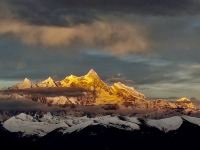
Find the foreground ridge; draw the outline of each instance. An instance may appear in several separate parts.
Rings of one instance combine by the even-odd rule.
[[[154,128],[166,133],[172,131],[180,130],[178,129],[185,123],[189,123],[200,128],[200,118],[188,116],[175,116],[167,118],[157,119],[149,119],[133,117],[128,116],[124,117],[107,115],[107,116],[90,117],[84,116],[80,117],[68,116],[63,117],[55,116],[50,113],[44,114],[42,117],[38,118],[35,116],[28,115],[22,112],[21,114],[14,116],[3,122],[3,127],[11,132],[20,132],[26,136],[31,135],[36,135],[41,137],[46,135],[51,132],[57,129],[64,134],[67,134],[75,132],[79,132],[85,128],[92,126],[101,125],[109,128],[111,127],[123,130],[130,131],[136,131],[143,130],[144,126],[151,128]]]
[[[106,115],[108,116],[90,117],[84,116],[80,117],[70,116],[56,116],[49,113],[39,117],[36,115],[30,115],[22,113],[11,117],[2,122],[2,126],[0,128],[0,140],[2,141],[1,145],[12,150],[13,146],[18,149],[23,149],[32,148],[41,150],[46,149],[63,149],[64,146],[68,149],[78,150],[82,149],[93,150],[94,148],[98,150],[104,150],[131,149],[129,148],[138,149],[149,149],[160,150],[161,147],[168,150],[187,149],[198,149],[198,145],[199,139],[197,138],[200,133],[200,118],[185,116],[176,116],[168,118],[156,119],[149,119],[126,116],[114,116]],[[102,144],[98,144],[100,140]]]

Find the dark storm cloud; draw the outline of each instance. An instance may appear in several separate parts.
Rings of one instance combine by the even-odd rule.
[[[1,0],[2,5],[4,13],[8,10],[15,14],[15,16],[28,22],[32,24],[47,25],[61,25],[59,26],[68,25],[72,25],[78,23],[87,23],[99,19],[103,16],[111,14],[114,15],[127,14],[150,15],[156,16],[161,15],[168,16],[189,15],[193,15],[199,13],[200,2],[197,0],[88,0],[29,0]]]

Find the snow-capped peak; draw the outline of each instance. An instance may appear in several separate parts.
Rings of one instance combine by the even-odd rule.
[[[84,76],[83,77],[87,80],[93,81],[96,80],[96,82],[100,81],[101,80],[97,73],[92,69]]]
[[[171,131],[176,130],[180,127],[183,122],[182,118],[178,116],[173,116],[175,117],[166,118],[157,120],[153,119],[151,119],[147,120],[147,125],[149,125],[149,126],[157,128],[162,131],[167,132]]]
[[[89,75],[97,75],[96,71],[94,69],[90,69],[88,73],[86,74]]]
[[[30,83],[31,81],[27,78],[25,78],[23,82],[26,83]]]
[[[23,84],[24,87],[27,88],[31,87],[32,83],[28,78],[25,78],[22,84]]]
[[[32,82],[27,78],[25,78],[22,83],[19,83],[12,88],[21,89],[25,89],[32,88]]]

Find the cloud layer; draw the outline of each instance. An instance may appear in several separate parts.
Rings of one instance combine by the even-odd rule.
[[[86,0],[58,0],[60,1],[52,0],[27,0],[1,0],[0,13],[0,36],[14,36],[27,44],[48,47],[62,47],[66,49],[78,49],[81,51],[87,49],[100,49],[116,55],[151,51],[158,53],[166,53],[167,56],[172,51],[183,51],[182,54],[191,49],[199,49],[200,47],[198,40],[199,36],[200,4],[200,0],[180,0],[182,1],[166,0],[111,0],[107,1],[97,0],[90,1]]]

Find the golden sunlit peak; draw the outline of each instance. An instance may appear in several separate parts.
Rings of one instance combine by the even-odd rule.
[[[196,107],[194,103],[189,99],[187,97],[183,97],[177,100],[178,105],[179,103],[182,108],[187,108],[196,109]]]
[[[37,84],[39,88],[40,87],[56,87],[55,81],[50,77],[47,78],[47,79]]]
[[[95,70],[91,69],[90,70],[84,77],[89,80],[93,80],[98,79],[96,80],[101,80],[99,76],[98,75]]]
[[[183,97],[179,99],[178,98],[177,102],[191,102],[191,100],[186,97]]]
[[[50,77],[47,78],[47,79],[42,82],[44,83],[48,83],[46,82],[50,83],[54,83],[54,80]]]

